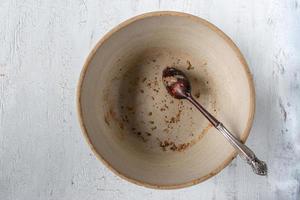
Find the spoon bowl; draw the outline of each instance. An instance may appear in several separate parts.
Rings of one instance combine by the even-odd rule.
[[[175,68],[168,67],[163,70],[163,74],[162,79],[164,84],[167,89],[168,93],[175,98],[180,99],[184,99],[191,95],[191,85],[188,79],[185,74],[181,71],[175,69]]]

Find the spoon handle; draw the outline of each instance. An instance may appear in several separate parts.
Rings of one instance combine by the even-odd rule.
[[[241,158],[245,160],[252,168],[255,173],[262,176],[267,175],[267,166],[265,162],[258,159],[252,150],[249,149],[246,145],[241,142],[221,123],[220,122],[216,128],[217,129],[223,134],[223,135],[232,145],[238,152]]]
[[[265,162],[258,159],[252,150],[251,150],[231,133],[230,132],[226,127],[213,116],[200,104],[191,96],[190,96],[186,98],[205,116],[212,124],[216,129],[220,131],[223,135],[238,152],[241,158],[245,160],[252,168],[254,172],[255,173],[263,176],[267,175],[267,166]]]

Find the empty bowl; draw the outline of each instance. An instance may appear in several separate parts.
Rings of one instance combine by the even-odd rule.
[[[174,12],[153,12],[137,16],[122,23],[108,33],[99,41],[86,60],[79,80],[77,101],[79,118],[83,133],[96,156],[114,172],[129,181],[147,187],[168,189],[189,186],[203,181],[215,175],[231,162],[236,155],[235,151],[222,135],[210,125],[208,121],[187,101],[174,99],[167,92],[163,85],[161,78],[163,69],[168,66],[177,68],[185,72],[191,81],[193,94],[204,107],[223,123],[244,142],[248,136],[253,120],[255,104],[255,94],[250,72],[241,53],[231,39],[215,26],[203,19],[189,14]]]

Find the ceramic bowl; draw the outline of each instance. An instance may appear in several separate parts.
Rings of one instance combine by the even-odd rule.
[[[77,102],[80,122],[84,135],[96,156],[114,172],[127,180],[140,185],[155,188],[180,188],[201,182],[216,174],[231,162],[236,155],[235,151],[217,130],[213,128],[205,118],[187,101],[174,99],[169,95],[164,87],[161,79],[162,71],[167,66],[175,67],[184,71],[191,81],[193,94],[202,105],[224,124],[244,142],[249,134],[253,119],[255,103],[255,93],[249,69],[240,51],[228,36],[212,24],[198,17],[183,13],[173,12],[154,12],[144,14],[125,21],[105,35],[97,44],[88,57],[83,68],[79,82]]]

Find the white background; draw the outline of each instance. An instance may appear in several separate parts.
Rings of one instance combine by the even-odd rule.
[[[0,200],[73,199],[111,199],[140,200],[156,199],[173,200],[179,199],[232,200],[241,199],[300,200],[300,106],[300,1],[284,0],[257,0],[253,1],[229,0],[225,1],[207,0],[156,0],[48,0],[0,0]],[[253,74],[256,90],[257,102],[255,121],[247,144],[254,149],[258,156],[267,161],[269,168],[269,177],[255,176],[240,158],[235,159],[231,164],[215,177],[195,186],[177,190],[156,190],[144,188],[127,182],[114,175],[96,159],[82,136],[76,115],[75,96],[77,80],[86,56],[99,39],[108,31],[121,22],[135,15],[154,10],[174,10],[187,12],[204,18],[215,24],[233,39],[244,55]]]

